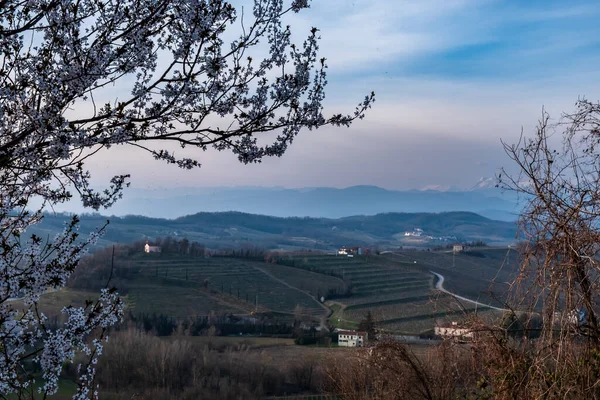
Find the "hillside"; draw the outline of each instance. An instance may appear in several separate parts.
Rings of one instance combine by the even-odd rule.
[[[513,279],[519,265],[516,252],[507,248],[501,249],[484,248],[457,254],[454,260],[451,252],[406,251],[389,253],[381,256],[352,258],[331,256],[283,255],[279,262],[295,268],[343,277],[352,287],[352,295],[332,299],[326,303],[335,311],[331,319],[334,324],[352,328],[370,311],[381,328],[393,332],[416,333],[432,329],[439,321],[462,319],[472,312],[497,318],[502,313],[482,305],[487,304],[501,308],[505,306],[497,300],[506,301],[507,282]],[[433,271],[442,274],[445,278],[444,288],[455,294],[483,304],[478,306],[472,303],[458,300],[435,289]]]
[[[127,243],[142,239],[170,236],[183,237],[200,242],[212,248],[252,246],[268,248],[331,250],[344,245],[391,247],[422,247],[443,245],[457,241],[482,240],[490,244],[505,245],[514,241],[516,230],[515,223],[491,220],[471,212],[423,213],[389,213],[370,216],[355,216],[336,219],[316,218],[284,218],[235,212],[209,213],[204,212],[175,219],[162,219],[137,216],[115,217],[105,217],[97,214],[81,216],[81,232],[89,232],[104,224],[110,218],[110,224],[99,246],[104,246],[113,243]],[[68,216],[63,214],[49,214],[34,231],[44,236],[53,234],[61,230]],[[405,237],[403,233],[412,231],[417,228],[423,229],[423,237]]]
[[[278,252],[270,256],[268,263],[259,258],[212,257],[173,253],[146,254],[137,246],[118,246],[113,269],[111,265],[111,249],[100,251],[85,259],[72,277],[66,290],[45,294],[41,308],[50,315],[56,315],[65,304],[82,305],[86,298],[94,298],[111,276],[111,282],[125,298],[129,312],[133,314],[156,314],[180,320],[202,316],[232,314],[238,316],[259,314],[267,318],[290,321],[301,316],[307,321],[322,323],[327,317],[332,325],[344,328],[354,328],[370,311],[380,328],[390,332],[414,334],[432,329],[440,321],[461,319],[474,312],[497,317],[502,314],[483,305],[504,306],[495,299],[504,299],[505,283],[513,278],[518,265],[516,253],[509,249],[479,249],[471,253],[457,254],[454,260],[450,252],[407,251],[365,256],[348,257],[305,252],[301,253]],[[436,289],[433,271],[445,277],[444,288],[457,295],[480,301],[480,305],[457,299]],[[494,292],[494,298],[489,295],[490,289]]]

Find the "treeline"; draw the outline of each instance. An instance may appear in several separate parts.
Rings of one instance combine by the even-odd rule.
[[[191,242],[186,237],[179,239],[168,236],[164,238],[160,237],[148,242],[150,246],[157,246],[161,248],[161,253],[165,253],[187,255],[198,257],[204,256],[206,253],[206,248],[204,244],[195,241]],[[143,251],[146,241],[137,241],[127,246],[129,246],[136,250]]]
[[[69,287],[87,290],[97,290],[104,287],[108,284],[117,288],[121,294],[127,294],[131,282],[140,271],[131,260],[133,256],[143,253],[146,240],[139,240],[132,243],[115,245],[97,250],[92,254],[82,259],[78,267],[71,276],[68,283]],[[148,242],[149,245],[161,247],[161,254],[177,254],[198,257],[210,256],[210,253],[202,243],[196,242],[191,242],[186,238],[164,237],[166,238],[158,238]]]
[[[306,393],[319,393],[327,378],[316,356],[302,354],[290,362],[279,357],[276,350],[273,357],[266,357],[262,351],[252,349],[250,345],[232,344],[218,349],[207,346],[203,343],[198,344],[181,335],[168,338],[161,338],[133,327],[111,334],[97,366],[96,380],[104,399],[116,400],[137,398],[149,400],[177,399],[184,400],[209,399],[260,399],[266,396],[279,396]],[[64,378],[74,378],[77,362],[67,365]]]
[[[200,316],[183,319],[174,318],[161,314],[135,313],[128,313],[125,326],[132,326],[142,331],[160,336],[170,336],[175,334],[191,336],[227,336],[243,334],[248,335],[285,336],[292,337],[296,325],[267,315],[258,315],[250,317],[237,317],[231,314],[223,315]]]
[[[463,242],[460,243],[463,247],[467,249],[472,248],[476,248],[487,247],[488,245],[485,241],[479,240],[475,240],[477,241]],[[431,249],[435,251],[448,250],[452,250],[454,246],[454,244],[450,243],[450,244],[435,246]]]

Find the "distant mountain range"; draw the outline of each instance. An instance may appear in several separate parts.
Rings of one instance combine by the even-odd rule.
[[[355,216],[336,219],[318,218],[284,218],[235,212],[207,213],[203,212],[174,219],[164,219],[136,216],[110,217],[110,224],[106,234],[98,245],[105,246],[114,243],[124,243],[167,236],[182,237],[201,242],[212,248],[254,246],[266,248],[305,249],[316,249],[327,250],[346,245],[393,247],[405,246],[418,247],[431,247],[461,241],[482,240],[490,244],[504,245],[514,242],[517,229],[515,223],[491,220],[470,212],[424,213],[387,213],[370,216]],[[32,231],[44,237],[50,236],[63,229],[67,214],[49,214]],[[81,232],[89,232],[104,224],[107,218],[98,214],[81,216]],[[418,228],[423,231],[421,237],[406,236],[405,232],[411,232]]]
[[[399,212],[408,213],[462,211],[473,212],[492,219],[507,221],[514,221],[519,212],[516,196],[511,193],[505,193],[494,187],[495,181],[489,178],[483,178],[469,190],[455,190],[449,187],[431,186],[418,190],[400,191],[388,190],[374,186],[356,186],[340,189],[326,187],[293,189],[257,187],[238,187],[186,188],[155,190],[132,188],[126,190],[124,198],[108,211],[116,216],[133,215],[141,215],[160,218],[175,218],[199,212],[217,212],[232,211],[281,217],[291,217],[339,218],[356,215],[374,215],[380,213]],[[81,209],[71,208],[67,211],[82,212]]]

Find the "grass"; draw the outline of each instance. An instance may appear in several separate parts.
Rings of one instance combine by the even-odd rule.
[[[42,295],[38,306],[40,311],[48,316],[56,316],[61,314],[61,310],[66,306],[71,305],[75,307],[80,307],[85,306],[85,300],[95,300],[99,297],[99,293],[95,292],[66,288],[59,291],[52,292],[48,292]],[[23,309],[24,305],[20,300],[17,300],[13,303],[16,309]]]
[[[73,395],[77,392],[78,387],[76,383],[69,379],[59,379],[58,390],[56,394],[46,397],[54,400],[63,400],[72,399]],[[33,400],[45,398],[43,394],[38,394],[37,388],[43,386],[43,383],[38,383],[34,392],[33,397],[26,397]],[[14,400],[18,399],[18,396],[14,395],[8,395],[6,398],[9,400]]]
[[[251,349],[257,349],[269,347],[284,346],[294,346],[294,339],[287,338],[243,336],[183,336],[181,337],[175,336],[164,337],[164,340],[184,340],[194,345],[203,347],[208,346],[219,348],[222,347],[234,347],[236,348],[243,347]]]

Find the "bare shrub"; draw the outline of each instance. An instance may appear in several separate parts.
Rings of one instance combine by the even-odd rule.
[[[333,394],[342,395],[344,399],[354,400],[371,399],[443,399],[454,398],[466,395],[477,382],[477,373],[471,358],[471,353],[463,347],[448,341],[438,346],[432,346],[421,354],[417,354],[407,345],[399,342],[385,341],[371,348],[360,350],[357,356],[334,364],[328,369],[329,381],[326,389]]]

